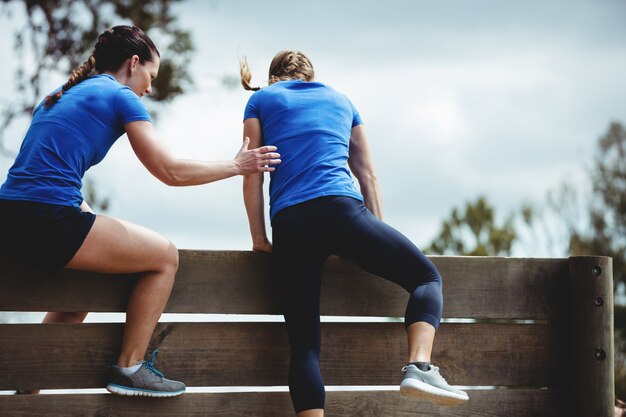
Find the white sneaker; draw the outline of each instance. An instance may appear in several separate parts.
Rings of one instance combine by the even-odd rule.
[[[413,364],[410,364],[402,368],[404,374],[404,378],[400,386],[400,393],[404,396],[419,399],[427,400],[438,405],[457,405],[466,402],[469,398],[466,392],[450,386],[440,374],[438,367],[431,365],[429,371],[423,371]]]

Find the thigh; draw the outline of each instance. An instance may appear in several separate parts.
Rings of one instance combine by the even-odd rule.
[[[277,267],[278,283],[281,301],[282,310],[285,320],[291,345],[296,350],[306,350],[313,349],[319,351],[320,339],[320,302],[321,280],[325,258],[301,255],[291,258]],[[278,256],[277,262],[282,262]]]
[[[310,214],[307,206],[300,206],[278,214],[273,221],[272,226],[273,242],[272,267],[274,271],[279,292],[283,311],[292,343],[308,340],[305,344],[313,342],[319,338],[319,307],[322,272],[327,255],[321,246],[318,238],[319,230]]]
[[[314,316],[319,309],[319,298],[323,268],[326,257],[314,243],[309,229],[309,225],[295,222],[284,223],[273,227],[273,241],[272,264],[280,294],[282,304],[285,312],[309,310]]]
[[[2,245],[5,249],[19,260],[24,261],[49,274],[54,274],[63,268],[76,253],[88,234],[95,220],[95,214],[83,212],[77,207],[34,202],[28,201],[0,200],[0,230],[2,230]]]
[[[87,270],[106,273],[133,273],[160,270],[166,264],[171,264],[173,259],[177,260],[177,251],[173,244],[157,233],[144,227],[122,220],[102,215],[98,215],[92,227],[82,245],[65,268]]]
[[[440,279],[439,273],[434,265],[417,247],[411,240],[395,229],[374,216],[360,203],[355,203],[350,215],[350,221],[342,221],[337,225],[338,235],[336,242],[335,252],[352,260],[370,272],[392,281],[411,292],[421,283]]]

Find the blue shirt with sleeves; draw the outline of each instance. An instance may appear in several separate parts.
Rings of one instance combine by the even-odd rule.
[[[0,199],[11,200],[21,200],[69,206],[79,206],[83,200],[81,189],[83,176],[87,169],[101,161],[118,138],[125,133],[124,124],[135,121],[152,121],[142,101],[129,87],[122,85],[113,77],[107,74],[101,74],[89,78],[70,88],[50,109],[40,103],[34,112],[32,121],[17,157],[8,174],[7,179],[0,189]]]
[[[355,186],[355,182],[348,168],[349,149],[351,129],[363,123],[359,114],[348,98],[325,84],[318,82],[307,82],[300,80],[289,80],[275,83],[254,93],[249,99],[244,114],[244,120],[255,117],[260,121],[264,144],[277,146],[282,161],[270,175],[270,217],[287,207],[323,196],[348,196],[363,201],[363,197]]]

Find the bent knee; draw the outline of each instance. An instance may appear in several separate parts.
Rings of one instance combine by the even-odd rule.
[[[176,246],[171,242],[169,242],[169,245],[167,253],[167,263],[168,267],[174,272],[174,275],[178,269],[179,265],[179,252]]]
[[[178,269],[179,265],[179,253],[177,248],[172,242],[168,242],[168,246],[164,251],[159,258],[159,264],[158,269],[163,272],[170,276],[174,279],[174,277]]]

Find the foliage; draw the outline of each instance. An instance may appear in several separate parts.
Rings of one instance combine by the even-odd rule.
[[[613,274],[615,286],[626,284],[626,131],[620,123],[615,122],[610,125],[608,131],[598,140],[597,153],[591,175],[592,195],[588,217],[588,227],[586,231],[581,230],[571,234],[569,243],[571,255],[578,255],[586,254],[611,256],[613,260]],[[617,398],[626,399],[626,310],[623,306],[615,306],[615,370],[616,392]]]
[[[570,240],[570,251],[573,255],[582,254],[604,255],[613,257],[615,283],[626,282],[626,131],[621,123],[613,122],[610,126],[606,134],[600,138],[591,179],[592,180],[593,194],[589,215],[590,233],[586,234],[581,233],[573,234]]]
[[[479,197],[474,203],[470,202],[466,203],[465,209],[461,212],[457,208],[453,208],[449,218],[443,222],[440,233],[426,250],[427,253],[475,256],[506,256],[510,255],[513,242],[517,236],[513,223],[513,218],[509,217],[501,226],[496,225],[494,210],[485,197]]]
[[[19,118],[30,116],[35,107],[46,93],[42,88],[49,88],[44,83],[54,74],[67,74],[87,58],[99,34],[107,28],[119,24],[134,24],[142,28],[156,43],[162,57],[159,75],[153,84],[153,93],[150,98],[156,102],[166,102],[183,93],[192,80],[187,70],[193,46],[190,33],[180,28],[173,13],[173,4],[181,0],[146,0],[142,1],[120,0],[1,0],[3,12],[10,16],[22,7],[26,18],[24,25],[14,36],[14,47],[17,64],[14,83],[15,97],[10,103],[4,104],[0,116],[0,154],[13,157],[15,152],[6,148],[2,134]]]
[[[551,194],[548,203],[551,209],[564,225],[567,232],[568,252],[570,256],[587,255],[609,256],[613,258],[613,274],[615,287],[626,282],[626,131],[623,125],[614,121],[603,136],[599,138],[593,165],[589,175],[589,198],[580,204],[576,186],[566,183],[561,186],[557,193]],[[583,205],[576,210],[570,209],[577,205]]]
[[[548,195],[548,207],[561,224],[567,244],[567,251],[570,256],[583,255],[609,256],[613,258],[613,275],[615,292],[619,293],[626,283],[626,131],[622,123],[614,122],[609,125],[607,132],[598,139],[593,165],[589,171],[589,184],[577,184],[565,183]],[[615,305],[614,315],[615,341],[615,381],[617,398],[626,399],[626,306]]]

